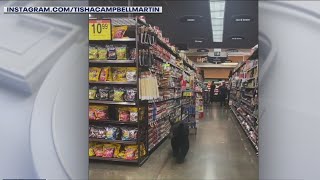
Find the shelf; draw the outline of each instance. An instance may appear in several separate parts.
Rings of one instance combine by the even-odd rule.
[[[92,64],[135,64],[135,61],[133,60],[89,60],[89,63]]]
[[[252,107],[252,104],[251,104],[243,99],[241,99],[241,103],[242,102],[247,105],[251,107]]]
[[[235,117],[239,123],[243,130],[247,136],[247,138],[248,138],[255,149],[257,151],[258,151],[258,147],[254,141],[252,140],[248,131],[241,123],[241,122],[238,117],[234,109],[231,107],[231,109]],[[255,131],[253,132],[257,134]],[[253,129],[252,126],[251,129]]]
[[[246,81],[250,81],[256,79],[256,77],[254,77],[246,79]]]
[[[248,72],[258,67],[258,65],[254,65],[254,66],[250,68],[245,72]]]
[[[136,85],[137,83],[137,81],[127,82],[120,82],[106,81],[89,81],[89,84],[97,84],[112,85]]]
[[[148,103],[154,103],[155,101],[155,103],[168,101],[173,100],[179,99],[182,97],[177,97],[179,98],[172,98],[161,100],[148,100]]]
[[[176,65],[161,58],[155,55],[154,57],[157,59],[162,61],[163,63],[167,63],[178,69],[182,71],[184,71],[182,68]]]
[[[246,94],[246,93],[243,95],[253,98],[254,96],[250,94]]]
[[[88,158],[91,160],[99,160],[110,161],[121,162],[125,162],[138,163],[138,162],[137,158],[136,160],[131,160],[116,158],[108,158],[100,157],[92,156]]]
[[[243,88],[250,89],[256,89],[257,87],[258,86],[254,87],[245,87]]]
[[[149,148],[148,150],[149,152],[152,151],[157,147],[163,143],[170,133],[167,133],[167,134],[156,142],[153,147]]]
[[[187,62],[183,60],[183,63],[189,67],[191,69],[195,71],[197,70],[191,65]]]
[[[138,122],[127,122],[112,120],[89,120],[90,123],[106,123],[111,124],[126,125],[138,125]],[[140,124],[144,123],[144,121],[139,123],[142,123]]]
[[[129,105],[134,106],[137,104],[134,102],[119,102],[109,101],[95,100],[89,100],[89,103],[97,104],[101,104],[116,105]]]
[[[113,39],[112,40],[112,41],[117,42],[135,42],[136,40],[136,38],[115,38]]]
[[[237,67],[235,69],[232,74],[233,74],[239,70],[244,64],[245,66],[245,61],[243,62]]]
[[[184,121],[188,116],[189,115],[184,115],[186,116],[182,117],[182,121]]]
[[[131,141],[115,140],[100,139],[96,138],[89,138],[89,141],[92,142],[96,142],[111,143],[126,144],[137,144],[137,140],[135,141]]]

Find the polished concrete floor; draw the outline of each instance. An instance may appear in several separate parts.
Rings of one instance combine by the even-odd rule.
[[[234,118],[231,111],[226,108],[221,108],[217,104],[213,104],[205,109],[205,118],[200,121],[197,135],[190,135],[190,149],[183,164],[177,164],[173,158],[169,139],[164,142],[149,158],[145,164],[141,167],[129,166],[116,164],[112,164],[100,162],[90,162],[89,179],[124,179],[128,180],[135,179],[199,179],[226,180],[258,180],[258,159],[253,148],[236,120]]]

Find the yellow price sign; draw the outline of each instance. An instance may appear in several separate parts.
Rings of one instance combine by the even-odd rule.
[[[89,40],[111,40],[111,20],[107,19],[103,19],[105,20],[89,20]]]

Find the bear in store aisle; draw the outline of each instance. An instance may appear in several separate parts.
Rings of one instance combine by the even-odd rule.
[[[176,159],[177,163],[183,163],[189,149],[189,127],[185,123],[181,122],[173,125],[172,124],[171,134],[172,132],[171,144],[173,152],[173,155]]]

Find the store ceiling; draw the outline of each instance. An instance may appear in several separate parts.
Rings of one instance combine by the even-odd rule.
[[[209,0],[194,0],[182,1],[184,0],[176,1],[166,0],[148,1],[134,0],[132,5],[139,6],[145,6],[150,5],[163,7],[163,14],[151,14],[145,15],[148,23],[158,26],[162,29],[164,36],[169,37],[171,42],[175,44],[180,44],[187,45],[188,48],[251,48],[258,43],[258,1],[256,0],[241,1],[241,0],[226,1],[224,22],[223,43],[214,43],[212,39],[211,19],[209,5]],[[103,6],[114,6],[127,5],[129,1],[112,0],[114,1],[90,1],[90,5]],[[180,19],[184,16],[188,16],[190,15],[203,16],[202,20],[198,22],[181,22]],[[233,17],[243,15],[253,20],[254,21],[236,23],[233,19]],[[242,37],[242,40],[234,40],[230,37]],[[200,39],[204,42],[200,43],[194,41]]]

